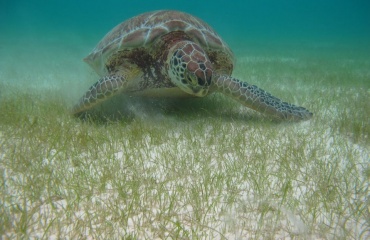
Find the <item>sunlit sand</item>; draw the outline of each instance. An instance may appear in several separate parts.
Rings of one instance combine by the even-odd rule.
[[[274,239],[281,238],[288,239],[367,238],[369,229],[368,186],[370,173],[369,158],[369,92],[370,62],[361,58],[348,57],[344,54],[332,57],[303,50],[299,53],[289,50],[283,55],[269,54],[246,56],[237,54],[237,65],[233,75],[260,87],[287,101],[306,107],[314,113],[312,120],[301,122],[280,122],[246,108],[237,103],[218,94],[203,99],[158,103],[132,101],[118,105],[131,115],[112,120],[83,120],[72,117],[68,111],[82,94],[99,77],[81,60],[91,49],[93,41],[77,35],[70,34],[36,40],[28,39],[2,39],[0,51],[0,154],[1,238],[83,238],[182,239]]]

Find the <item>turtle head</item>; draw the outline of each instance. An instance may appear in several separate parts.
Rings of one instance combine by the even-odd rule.
[[[170,48],[167,61],[167,70],[172,82],[181,89],[187,93],[197,96],[202,97],[207,95],[212,79],[213,68],[211,63],[203,49],[198,45],[193,42],[187,41],[180,41]]]

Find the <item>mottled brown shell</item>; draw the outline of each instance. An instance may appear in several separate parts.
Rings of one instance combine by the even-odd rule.
[[[172,31],[182,31],[188,35],[191,39],[202,47],[205,51],[214,50],[211,52],[221,52],[228,58],[228,62],[234,62],[233,54],[229,47],[209,25],[200,19],[189,14],[177,11],[169,11],[164,10],[145,13],[132,18],[125,21],[113,28],[98,44],[88,56],[84,59],[88,64],[92,66],[97,73],[102,76],[106,74],[105,64],[109,58],[113,56],[117,51],[129,49],[131,50],[139,47],[147,49],[150,49],[155,40],[164,35]],[[222,67],[222,62],[219,66]]]

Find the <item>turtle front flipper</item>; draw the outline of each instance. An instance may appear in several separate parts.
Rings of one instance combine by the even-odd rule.
[[[113,96],[118,93],[123,89],[127,88],[128,81],[124,76],[120,75],[109,75],[102,78],[93,85],[88,90],[74,107],[73,106],[72,113],[74,115],[78,115],[98,104],[102,102],[108,98]]]
[[[271,115],[281,119],[288,120],[306,120],[311,118],[313,114],[306,109],[283,101],[273,96],[269,93],[255,86],[226,75],[220,75],[214,74],[213,83],[216,91],[218,91],[232,97],[244,105],[248,107],[257,111]]]

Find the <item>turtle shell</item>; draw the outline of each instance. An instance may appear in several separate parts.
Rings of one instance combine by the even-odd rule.
[[[147,12],[129,19],[121,23],[115,27],[109,32],[104,37],[93,50],[84,60],[101,76],[105,75],[107,71],[105,65],[112,56],[119,51],[124,50],[131,50],[137,48],[143,48],[149,51],[157,39],[173,31],[183,31],[193,41],[198,44],[207,52],[211,52],[215,55],[223,55],[221,56],[213,56],[214,59],[218,59],[219,63],[215,66],[217,71],[223,67],[223,62],[227,62],[228,68],[233,65],[234,61],[233,53],[226,43],[221,38],[207,23],[198,18],[186,13],[177,11],[162,10],[160,11]],[[232,68],[225,71],[231,74]]]

